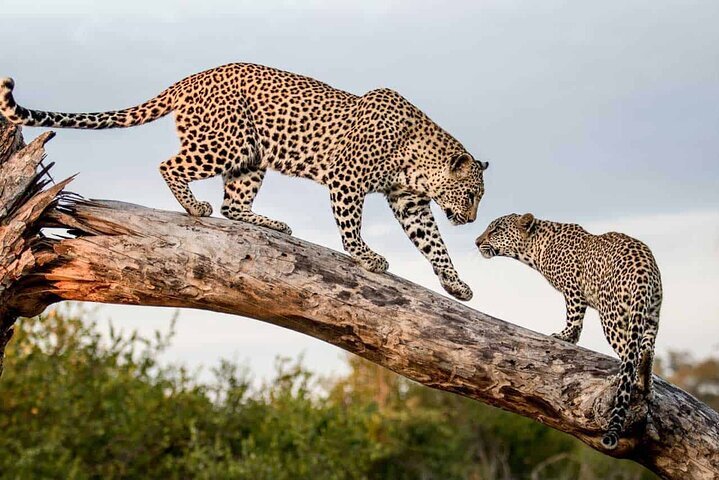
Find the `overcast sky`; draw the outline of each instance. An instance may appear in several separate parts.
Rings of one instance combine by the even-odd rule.
[[[548,334],[563,328],[563,299],[537,273],[506,259],[483,260],[473,251],[473,240],[495,216],[530,211],[541,218],[580,223],[595,233],[618,229],[642,239],[654,250],[664,277],[665,299],[657,349],[684,349],[705,355],[719,346],[719,72],[719,1],[612,2],[500,1],[435,2],[415,1],[223,1],[183,2],[126,0],[122,2],[4,0],[0,20],[0,75],[16,78],[16,99],[26,107],[66,111],[90,111],[121,108],[142,102],[186,75],[221,64],[238,61],[256,62],[308,75],[357,94],[382,86],[396,89],[456,137],[478,158],[489,161],[485,194],[476,223],[454,228],[443,217],[439,223],[459,271],[476,292],[471,307]],[[71,189],[88,197],[117,199],[165,209],[180,209],[157,172],[157,165],[178,150],[171,116],[143,127],[109,131],[63,131],[47,146],[57,179],[80,171]],[[192,365],[213,364],[222,356],[247,360],[260,377],[270,372],[276,354],[295,355],[303,350],[309,367],[328,373],[342,367],[340,351],[319,341],[254,321],[190,310],[181,312],[177,339],[169,356]],[[337,249],[341,246],[324,187],[275,174],[268,177],[256,203],[256,211],[291,224],[296,236]],[[429,265],[402,235],[382,197],[369,198],[364,221],[366,241],[389,260],[392,272],[441,291]],[[105,306],[97,316],[146,331],[167,326],[170,310]],[[595,314],[591,313],[581,345],[609,353]],[[193,184],[194,192],[220,210],[222,183],[215,179]],[[42,129],[25,129],[26,138],[36,136]]]

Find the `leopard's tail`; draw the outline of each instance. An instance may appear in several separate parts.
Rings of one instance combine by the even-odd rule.
[[[14,81],[10,78],[0,78],[0,113],[13,123],[23,125],[59,128],[98,129],[131,127],[153,121],[168,114],[172,111],[173,86],[166,90],[157,96],[140,105],[122,110],[104,112],[84,113],[60,113],[26,109],[15,102],[12,92],[14,87]]]
[[[623,432],[633,390],[637,382],[641,342],[644,335],[648,305],[648,295],[641,294],[636,296],[632,306],[629,310],[627,321],[627,339],[626,350],[620,355],[621,361],[620,370],[618,376],[618,384],[613,408],[610,415],[608,428],[602,439],[602,446],[610,450],[616,448],[620,437]]]

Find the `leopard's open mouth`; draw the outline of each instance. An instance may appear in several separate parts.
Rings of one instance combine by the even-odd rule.
[[[484,243],[479,245],[479,250],[482,256],[485,258],[489,259],[495,256],[497,256],[498,252],[489,244]]]

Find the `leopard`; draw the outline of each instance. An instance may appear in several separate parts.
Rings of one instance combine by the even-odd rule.
[[[197,200],[189,188],[190,182],[221,175],[225,189],[221,212],[228,219],[250,223],[291,235],[292,231],[286,223],[253,212],[252,205],[268,169],[316,182],[328,187],[332,211],[341,236],[343,248],[358,265],[372,272],[383,273],[390,267],[386,259],[368,247],[361,234],[362,212],[366,195],[382,193],[407,236],[429,262],[444,289],[459,300],[472,299],[472,289],[458,276],[431,210],[431,201],[436,203],[454,226],[474,222],[484,191],[484,173],[489,164],[472,156],[462,144],[392,88],[378,88],[358,96],[306,76],[252,63],[230,63],[186,77],[144,103],[127,109],[90,113],[62,113],[28,109],[18,105],[13,96],[14,82],[11,78],[0,79],[0,111],[11,123],[39,127],[87,129],[105,129],[138,126],[173,113],[180,144],[179,152],[160,164],[160,174],[188,215],[203,217],[212,215],[211,203]]]
[[[564,296],[566,307],[566,321],[564,329],[552,335],[556,339],[576,344],[581,334],[585,312],[589,306],[598,312],[605,337],[620,359],[619,372],[612,382],[617,388],[601,444],[608,450],[615,449],[624,430],[628,410],[634,389],[642,395],[648,407],[654,392],[652,371],[655,343],[662,300],[662,288],[660,272],[656,261],[649,247],[641,241],[622,233],[610,232],[598,235],[589,233],[579,225],[538,219],[532,213],[504,215],[493,220],[474,243],[483,257],[490,258],[501,256],[515,259],[540,272],[550,284]],[[651,413],[647,414],[647,430],[651,432]]]

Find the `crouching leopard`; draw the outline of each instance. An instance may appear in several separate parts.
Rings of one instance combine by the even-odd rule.
[[[516,259],[539,271],[558,290],[564,295],[566,303],[566,327],[553,337],[576,344],[581,333],[585,311],[589,305],[599,312],[605,336],[621,360],[616,397],[602,445],[609,450],[615,448],[623,429],[634,385],[649,399],[652,394],[652,365],[662,297],[660,273],[652,253],[645,244],[624,234],[613,232],[597,235],[590,234],[579,226],[535,219],[532,214],[512,214],[495,219],[475,242],[484,258],[504,256]]]
[[[484,193],[483,172],[489,164],[474,159],[459,142],[398,93],[389,89],[378,89],[359,96],[339,90],[311,78],[255,64],[237,63],[222,66],[193,75],[171,86],[156,97],[138,106],[122,110],[92,113],[59,113],[26,109],[16,103],[12,94],[14,83],[10,78],[0,79],[0,112],[12,122],[23,125],[62,128],[97,129],[129,127],[146,123],[174,112],[180,147],[180,152],[160,164],[160,173],[178,201],[191,216],[209,216],[213,212],[210,203],[196,200],[188,186],[190,182],[219,175],[224,179],[224,200],[221,213],[230,219],[243,221],[291,234],[291,229],[284,223],[253,213],[252,204],[268,168],[293,176],[307,178],[328,186],[334,216],[341,233],[344,248],[360,266],[375,272],[384,272],[388,267],[387,261],[368,247],[361,237],[361,221],[364,198],[368,193],[379,192],[385,195],[394,214],[411,240],[432,265],[446,291],[462,300],[470,300],[473,291],[459,278],[446,249],[430,209],[431,199],[438,203],[454,225],[475,221],[478,205]]]

